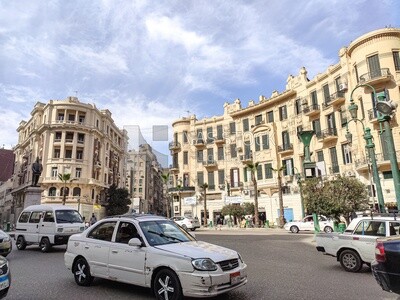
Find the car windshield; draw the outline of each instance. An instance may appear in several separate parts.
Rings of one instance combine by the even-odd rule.
[[[140,222],[140,226],[149,244],[152,246],[162,245],[174,243],[194,241],[195,239],[188,233],[182,229],[177,224],[172,221],[168,220],[157,220],[155,221],[146,221]]]
[[[56,217],[56,222],[60,224],[61,223],[82,223],[83,221],[81,215],[75,210],[57,210],[55,211]]]

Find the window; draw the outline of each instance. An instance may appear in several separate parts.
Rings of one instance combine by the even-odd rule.
[[[225,184],[225,170],[221,169],[223,170],[218,170],[218,184],[220,185]]]
[[[340,88],[339,87],[341,83],[341,78],[339,75],[336,79],[335,77],[335,83],[336,91],[339,92],[340,92]]]
[[[283,174],[285,176],[289,175],[293,175],[293,159],[291,158],[292,159],[287,159],[282,161],[282,166],[284,167]]]
[[[273,178],[272,168],[272,164],[270,163],[268,163],[264,165],[265,177],[266,179],[270,179]]]
[[[111,241],[112,237],[116,224],[116,222],[106,222],[97,226],[93,229],[91,230],[87,236],[89,238],[106,241]]]
[[[54,150],[54,154],[53,158],[60,158],[60,148],[55,148]]]
[[[203,162],[203,150],[198,150],[197,153],[197,162],[199,163]]]
[[[56,132],[55,135],[55,142],[57,142],[61,141],[62,136],[62,132]]]
[[[183,131],[183,138],[182,136],[183,143],[188,143],[188,132],[187,131]]]
[[[72,142],[74,137],[74,133],[72,132],[66,132],[66,136],[65,138],[66,140],[64,141],[68,142]]]
[[[27,223],[30,215],[30,212],[23,212],[20,216],[18,222],[23,223]]]
[[[74,187],[73,190],[73,196],[80,196],[81,194],[81,189],[78,187]]]
[[[207,151],[207,160],[208,162],[212,162],[214,161],[214,157],[213,148],[208,148]]]
[[[282,121],[287,119],[287,109],[286,105],[279,107],[279,113],[280,121]]]
[[[54,187],[50,187],[49,189],[48,196],[51,196],[52,197],[56,196],[56,188]]]
[[[371,79],[382,76],[381,71],[379,59],[378,53],[367,58],[367,61],[369,70],[369,74]]]
[[[393,57],[395,69],[396,71],[400,71],[400,57],[399,52],[398,50],[391,52],[393,53]]]
[[[204,176],[203,172],[197,172],[197,182],[198,186],[202,186],[204,183]]]
[[[71,159],[72,157],[72,149],[66,149],[65,152],[65,158],[67,159]]]
[[[69,187],[65,187],[65,196],[68,196],[69,194]],[[60,193],[63,197],[64,195],[64,188],[63,186],[60,190]]]
[[[127,222],[121,222],[118,229],[115,242],[117,243],[128,244],[129,240],[133,238],[140,238],[140,237],[134,224]]]
[[[302,112],[301,109],[301,101],[300,99],[296,99],[295,102],[295,114],[298,115]]]
[[[78,143],[83,144],[84,143],[84,139],[85,135],[81,133],[78,133]]]
[[[263,178],[262,170],[262,166],[260,163],[257,167],[257,180],[262,180]]]
[[[312,121],[312,127],[315,133],[317,138],[320,138],[321,136],[321,129],[320,120],[318,119]]]
[[[57,121],[58,120],[59,121],[63,121],[64,119],[64,113],[58,113]]]
[[[338,173],[339,171],[339,167],[337,155],[336,147],[331,147],[333,148],[329,148],[331,160],[332,168],[332,173]]]
[[[79,115],[79,123],[83,124],[85,120],[85,115]]]
[[[324,161],[324,157],[322,149],[321,151],[317,151],[317,160],[318,162],[322,162]]]
[[[218,160],[224,160],[224,148],[222,147],[218,147],[217,152]]]
[[[359,77],[357,65],[354,65],[354,73],[356,77],[356,82],[359,83]]]
[[[52,167],[51,173],[51,177],[58,177],[58,172],[57,167]]]
[[[400,224],[400,223],[396,222],[389,222],[389,230],[390,236],[398,235],[399,234]]]
[[[249,121],[246,117],[246,119],[243,119],[242,124],[243,122],[243,132],[245,132],[249,131]]]
[[[186,165],[188,164],[188,151],[184,151],[183,154],[183,164]]]
[[[335,119],[334,113],[330,113],[332,114],[328,114],[326,117],[328,128],[328,129],[332,129],[336,128]]]
[[[82,173],[82,168],[76,168],[75,175],[76,178],[80,178]]]
[[[183,178],[183,185],[184,187],[188,187],[190,183],[189,180],[189,175],[188,173],[184,173]]]
[[[73,114],[68,114],[68,121],[72,121],[71,122],[75,121],[75,115]]]
[[[214,172],[213,171],[209,172],[208,173],[208,189],[213,190],[215,189]]]
[[[343,128],[347,126],[347,111],[345,109],[341,109],[339,113],[340,113],[340,117],[341,127]]]
[[[76,152],[76,159],[81,160],[83,159],[83,150],[79,150],[79,148]]]
[[[368,220],[364,220],[359,223],[356,228],[354,232],[354,234],[360,235],[373,236],[385,236],[386,234],[386,227],[385,222],[381,221]]]
[[[32,212],[29,220],[29,223],[39,223],[41,216],[41,212]]]
[[[255,151],[260,151],[260,137],[258,136],[254,138],[255,147]]]
[[[235,122],[231,122],[229,125],[230,129],[230,134],[235,134],[236,132],[236,124]]]
[[[248,167],[244,167],[243,172],[244,177],[242,178],[244,178],[244,182],[247,182],[248,180],[248,170],[249,172]]]
[[[264,150],[269,149],[269,136],[270,135],[266,134],[262,136],[262,149]]]
[[[283,149],[285,150],[290,149],[291,144],[290,141],[289,132],[285,130],[285,131],[282,132]]]
[[[197,136],[197,140],[198,142],[202,142],[204,141],[203,136],[203,134],[202,129],[197,129],[196,136]]]
[[[267,122],[270,123],[274,122],[274,116],[273,111],[268,111],[267,114]]]
[[[255,124],[256,126],[262,123],[262,115],[260,114],[261,115],[257,115],[255,118]]]
[[[217,138],[218,140],[222,140],[223,138],[223,130],[222,125],[218,125],[217,128]]]
[[[310,95],[311,99],[311,103],[313,106],[314,108],[317,104],[318,105],[317,93],[314,89],[314,91],[312,91]]]
[[[231,187],[239,187],[240,183],[239,170],[238,168],[234,168],[230,170],[230,173]]]
[[[55,222],[54,217],[54,215],[52,211],[46,211],[43,218],[43,222]]]
[[[326,84],[323,86],[323,90],[324,102],[327,106],[328,105],[330,101],[330,95],[329,86],[330,85]]]
[[[347,164],[351,164],[352,162],[352,158],[351,147],[350,149],[349,144],[343,144],[342,147],[343,161],[345,165]]]
[[[236,144],[230,144],[231,159],[232,158],[236,158],[237,156],[237,151]]]
[[[207,143],[212,143],[214,142],[213,133],[213,128],[211,127],[207,127]]]

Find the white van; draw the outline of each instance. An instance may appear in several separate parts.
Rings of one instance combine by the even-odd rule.
[[[20,215],[16,225],[16,230],[14,238],[16,239],[16,246],[18,250],[24,250],[27,245],[38,244],[42,252],[48,252],[53,245],[60,245],[67,244],[69,237],[73,234],[82,232],[85,227],[83,220],[79,212],[67,206],[37,205],[32,205],[24,209]]]

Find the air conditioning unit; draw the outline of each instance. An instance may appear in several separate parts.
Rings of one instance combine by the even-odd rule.
[[[347,83],[340,83],[338,87],[339,89],[339,91],[344,92],[346,92],[348,89]]]

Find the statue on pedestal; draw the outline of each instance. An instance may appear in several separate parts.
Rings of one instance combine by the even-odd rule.
[[[38,181],[42,172],[43,168],[41,163],[39,161],[39,157],[37,157],[36,161],[32,165],[32,187],[37,187],[38,185]]]

